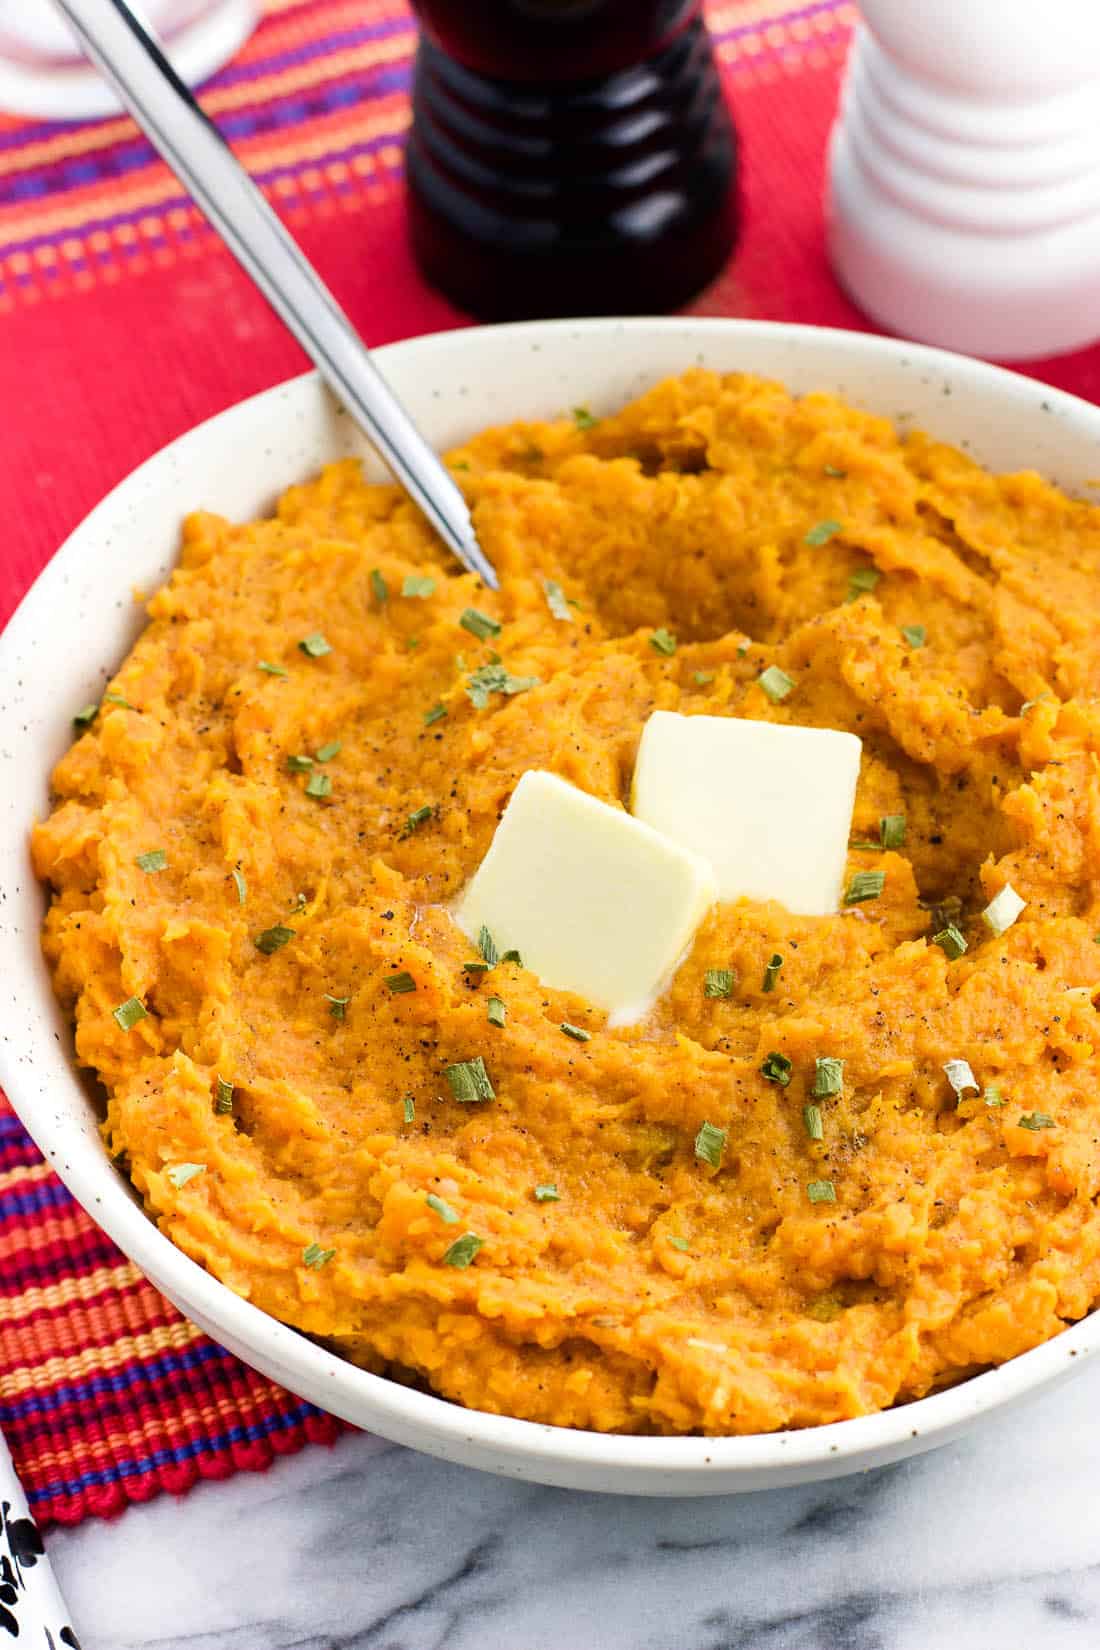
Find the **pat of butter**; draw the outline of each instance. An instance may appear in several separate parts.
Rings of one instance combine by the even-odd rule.
[[[635,816],[682,847],[709,860],[714,867],[720,899],[776,900],[798,915],[827,915],[838,909],[860,762],[861,741],[852,733],[742,719],[656,711],[648,719],[640,741],[634,777],[632,808]]]
[[[462,897],[456,920],[472,940],[487,927],[500,951],[513,948],[548,987],[575,992],[610,1013],[618,1023],[629,1023],[645,1013],[690,943],[697,926],[716,897],[710,864],[622,811],[596,799],[549,772],[529,771],[522,776],[497,827],[490,849]]]

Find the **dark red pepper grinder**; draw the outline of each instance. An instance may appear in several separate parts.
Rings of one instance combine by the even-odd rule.
[[[429,280],[461,307],[484,319],[663,311],[682,305],[722,268],[737,230],[736,142],[698,0],[413,0],[422,26],[414,77],[413,122],[406,155],[413,250]]]

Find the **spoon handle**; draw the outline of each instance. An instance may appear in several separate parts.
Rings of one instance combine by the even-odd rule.
[[[390,390],[340,306],[125,0],[55,0],[88,54],[115,89],[127,109],[316,366],[329,387],[349,411],[405,489],[458,558],[494,590],[498,579],[477,543],[466,503],[458,487]]]

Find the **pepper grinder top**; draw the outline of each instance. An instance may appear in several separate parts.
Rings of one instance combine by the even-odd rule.
[[[1014,359],[1034,358],[1073,349],[1100,337],[1100,7],[1092,0],[966,0],[860,0],[865,21],[856,31],[830,150],[826,211],[829,253],[840,281],[875,321],[894,332],[972,354]]]

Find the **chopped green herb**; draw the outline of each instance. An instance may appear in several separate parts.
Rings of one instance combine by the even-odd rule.
[[[704,985],[704,997],[714,999],[725,999],[731,996],[735,982],[735,975],[733,970],[727,969],[708,969],[705,974]]]
[[[387,582],[379,569],[375,568],[370,571],[370,581],[372,592],[379,605],[383,605],[388,601],[389,593]]]
[[[497,964],[499,957],[498,950],[490,930],[483,924],[479,929],[477,941],[479,951],[482,958],[490,968]]]
[[[773,703],[779,703],[788,697],[795,685],[794,679],[776,665],[771,665],[764,670],[757,679],[758,684]]]
[[[302,1261],[307,1268],[319,1270],[334,1258],[337,1251],[333,1248],[325,1249],[314,1241],[303,1250]]]
[[[413,976],[407,971],[401,971],[384,977],[386,985],[391,993],[395,995],[411,993],[417,991],[417,985]]]
[[[816,1098],[831,1096],[841,1093],[843,1088],[843,1075],[844,1061],[834,1057],[819,1057],[815,1059],[815,1073],[811,1091],[812,1096]]]
[[[806,1315],[816,1321],[827,1323],[834,1321],[839,1317],[844,1309],[843,1304],[835,1295],[825,1292],[814,1299],[806,1307]]]
[[[784,1087],[788,1086],[791,1080],[792,1066],[791,1060],[777,1051],[771,1051],[766,1056],[760,1068],[761,1075],[768,1081]]]
[[[328,775],[314,772],[309,778],[304,789],[307,796],[316,799],[323,799],[331,795],[332,789],[332,778]]]
[[[154,849],[138,855],[135,860],[135,864],[144,872],[152,874],[165,870],[168,863],[166,850],[160,849]]]
[[[266,673],[279,677],[287,677],[289,673],[284,667],[270,661],[262,659],[258,661],[258,668]]]
[[[1017,893],[1010,883],[1006,883],[982,913],[982,917],[994,937],[998,937],[1011,927],[1026,907],[1027,902]]]
[[[949,924],[933,936],[932,943],[940,947],[945,953],[949,960],[956,960],[964,954],[968,948],[966,938],[955,925]]]
[[[419,647],[420,641],[419,636],[410,636],[406,638],[405,645],[407,651],[413,651]]]
[[[765,969],[762,985],[762,992],[769,993],[774,990],[780,971],[783,965],[783,957],[777,953],[772,956]]]
[[[123,708],[134,711],[139,709],[128,701],[122,694],[115,692],[104,693],[103,702]]]
[[[324,993],[324,999],[330,1003],[330,1016],[339,1021],[345,1020],[347,1006],[351,999],[350,995],[341,997],[328,993]]]
[[[803,1107],[803,1118],[806,1134],[811,1140],[818,1141],[822,1140],[824,1134],[822,1113],[820,1108],[815,1105],[809,1104]]]
[[[284,925],[278,924],[255,936],[254,941],[255,947],[265,955],[269,955],[285,946],[295,935],[296,931]]]
[[[822,546],[842,531],[842,525],[839,521],[828,519],[818,522],[807,531],[803,541],[807,546],[814,547]]]
[[[710,684],[714,679],[714,672],[703,670],[697,670],[693,672],[693,681],[695,686],[704,686]]]
[[[488,707],[490,693],[497,692],[512,696],[540,685],[540,679],[534,676],[520,677],[510,674],[501,663],[490,663],[481,667],[469,676],[466,687],[466,693],[477,710]]]
[[[691,1245],[688,1239],[675,1235],[671,1235],[668,1239],[669,1244],[680,1252],[686,1253],[690,1252]]]
[[[455,1100],[464,1104],[478,1103],[495,1099],[495,1091],[482,1057],[478,1056],[473,1059],[456,1063],[447,1067],[444,1073]]]
[[[674,655],[677,647],[676,637],[667,628],[661,627],[652,633],[649,639],[650,645],[659,653],[667,657]]]
[[[844,899],[845,906],[876,899],[882,894],[885,881],[885,873],[881,871],[861,871],[853,875],[845,892]]]
[[[445,1224],[453,1225],[459,1222],[459,1216],[450,1205],[436,1195],[429,1192],[425,1199],[427,1206],[435,1212]]]
[[[331,653],[332,648],[322,633],[314,632],[299,641],[298,645],[300,650],[310,658],[316,659]]]
[[[559,1028],[564,1035],[578,1042],[586,1042],[591,1040],[591,1033],[585,1029],[569,1022],[562,1022]]]
[[[504,1027],[506,1022],[506,1005],[500,997],[492,996],[487,1001],[487,1018],[489,1023],[499,1028]]]
[[[231,876],[235,886],[239,905],[243,906],[247,898],[247,885],[245,876],[238,866],[231,871]]]
[[[998,1085],[988,1085],[982,1097],[985,1105],[991,1108],[1000,1107],[1006,1103],[1002,1095],[1002,1091]]]
[[[148,1016],[148,1011],[139,997],[132,996],[113,1009],[112,1014],[117,1023],[122,1030],[128,1031],[137,1023]]]
[[[450,468],[457,471],[464,472],[470,471],[470,466],[469,462],[462,460],[449,460]]]
[[[222,1079],[220,1075],[216,1077],[215,1113],[224,1115],[232,1113],[234,1102],[234,1086]]]
[[[473,1233],[467,1233],[453,1242],[443,1256],[443,1263],[449,1266],[464,1269],[468,1267],[483,1246],[484,1240]]]
[[[447,709],[440,701],[424,714],[423,721],[425,726],[430,726],[449,715]]]
[[[695,1157],[715,1169],[719,1168],[727,1139],[727,1131],[704,1120],[697,1134],[694,1144]]]
[[[552,580],[543,580],[543,587],[547,604],[553,618],[558,621],[573,623],[573,617],[569,603],[560,584]]]
[[[879,582],[882,576],[878,569],[870,568],[862,568],[852,572],[848,580],[846,603],[850,604],[854,602],[863,594],[872,592]]]
[[[901,847],[905,843],[906,829],[906,816],[902,814],[896,814],[881,817],[879,821],[881,844],[884,849],[895,850]]]
[[[469,974],[480,974],[489,972],[490,965],[483,960],[481,959],[464,962],[462,966],[464,971]]]
[[[922,625],[902,626],[900,633],[908,646],[913,649],[920,649],[925,646],[927,638],[926,628]]]
[[[412,598],[427,598],[434,594],[436,587],[436,580],[433,576],[412,574],[406,576],[403,581],[401,593],[403,597]]]
[[[517,966],[521,967],[523,966],[521,954],[518,950],[513,949],[509,949],[502,954],[500,960],[503,963],[513,963]]]
[[[942,1068],[956,1096],[956,1100],[960,1102],[966,1090],[973,1090],[975,1094],[980,1093],[980,1087],[976,1081],[971,1067],[968,1061],[961,1059],[953,1059],[946,1062]]]
[[[482,641],[499,636],[502,630],[501,622],[475,608],[466,608],[459,619],[459,624],[478,639]]]
[[[98,703],[91,703],[82,708],[73,718],[73,724],[78,730],[87,727],[95,720],[100,708]]]
[[[407,1124],[412,1123],[415,1119],[415,1102],[414,1097],[410,1094],[406,1094],[403,1098],[402,1102],[403,1110],[403,1121]]]
[[[435,810],[432,805],[425,804],[415,810],[408,816],[400,833],[401,838],[408,838],[432,817]]]
[[[205,1164],[190,1162],[183,1162],[166,1168],[164,1177],[177,1189],[181,1189],[192,1180],[203,1173],[206,1168]]]
[[[1037,1131],[1056,1127],[1056,1120],[1048,1114],[1036,1111],[1021,1115],[1018,1120],[1018,1126],[1031,1131]]]
[[[534,1197],[537,1202],[555,1202],[561,1200],[561,1195],[555,1183],[537,1184],[534,1189]]]
[[[573,407],[572,414],[575,426],[580,431],[589,431],[598,424],[599,420],[593,416],[587,407],[583,406]]]
[[[317,762],[326,763],[336,757],[342,751],[342,740],[333,740],[319,748],[314,755]]]
[[[287,757],[286,765],[288,770],[292,772],[309,772],[315,763],[313,757],[303,754],[292,754]]]
[[[826,464],[823,468],[823,473],[830,478],[839,479],[843,479],[847,477],[847,471],[830,464]]]
[[[806,1188],[808,1199],[812,1203],[836,1202],[836,1196],[835,1185],[829,1180],[810,1181]]]

